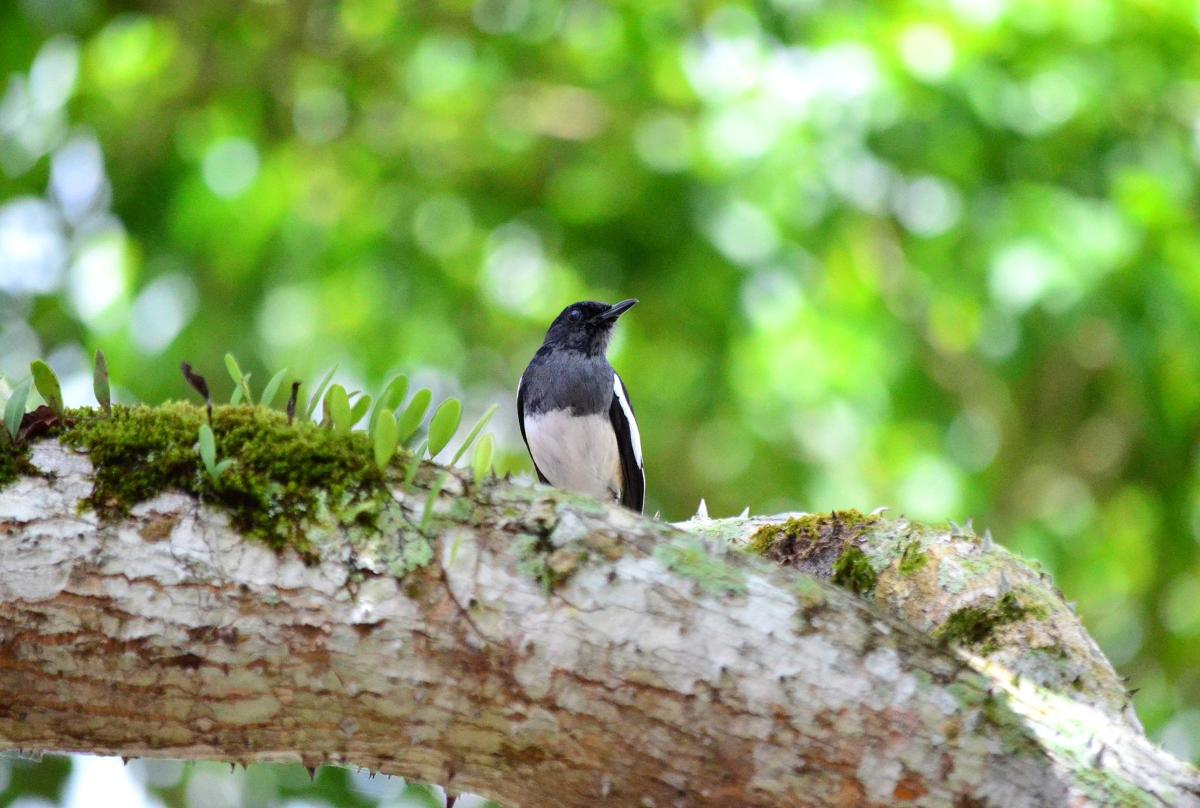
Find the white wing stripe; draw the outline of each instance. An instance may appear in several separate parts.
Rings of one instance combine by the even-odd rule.
[[[629,428],[636,461],[639,468],[643,466],[639,429],[633,413],[625,394],[619,377],[614,373],[614,390]]]

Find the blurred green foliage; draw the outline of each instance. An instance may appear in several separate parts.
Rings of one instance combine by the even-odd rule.
[[[886,505],[920,519],[974,519],[1005,543],[1045,564],[1138,694],[1135,703],[1152,734],[1182,756],[1200,758],[1200,233],[1200,9],[1193,0],[1052,0],[645,2],[562,0],[132,3],[113,0],[6,0],[0,15],[0,371],[17,380],[33,356],[48,355],[70,404],[89,399],[91,351],[106,351],[117,398],[155,401],[184,395],[176,367],[184,357],[217,380],[224,352],[234,351],[257,380],[286,365],[311,384],[335,361],[344,387],[377,393],[398,370],[441,397],[463,395],[469,420],[497,401],[497,468],[528,471],[512,406],[516,380],[557,310],[576,299],[641,298],[610,351],[637,407],[647,461],[649,511],[683,519],[704,495],[713,514]]]

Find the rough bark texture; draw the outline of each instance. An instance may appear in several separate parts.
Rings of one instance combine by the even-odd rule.
[[[471,490],[451,474],[424,529],[434,557],[399,576],[393,563],[404,536],[363,545],[348,535],[323,536],[318,564],[244,540],[222,512],[182,494],[161,494],[118,521],[103,521],[83,504],[93,488],[91,461],[52,440],[33,446],[31,473],[0,489],[0,747],[144,756],[347,763],[479,793],[511,806],[925,806],[1200,805],[1200,774],[1145,740],[1111,668],[1042,576],[971,535],[878,519],[837,515],[761,533],[787,520],[695,521],[676,528],[538,487],[498,483]],[[773,560],[840,580],[868,598],[732,548],[740,539]],[[396,486],[395,495],[414,525],[420,522],[427,491]],[[1063,663],[1024,660],[1040,648]]]

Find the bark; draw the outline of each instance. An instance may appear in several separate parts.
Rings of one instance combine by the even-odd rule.
[[[365,544],[348,534],[322,537],[319,564],[243,539],[222,512],[183,494],[160,494],[117,521],[104,521],[84,506],[94,475],[88,458],[47,440],[32,447],[36,470],[0,490],[0,748],[255,762],[346,763],[482,794],[510,806],[879,806],[1200,805],[1200,774],[1147,741],[1128,709],[1116,675],[1043,576],[967,532],[843,516],[793,524],[768,546],[761,529],[787,520],[697,520],[675,527],[547,489],[502,482],[475,488],[451,472],[425,530],[434,557],[399,576],[390,560],[417,535],[428,492],[398,485],[393,492],[412,520],[396,537]],[[852,545],[869,561],[869,581],[848,574],[840,561]],[[1022,663],[1038,648],[1071,664]],[[860,586],[862,598],[802,570]],[[736,550],[746,540],[785,566]],[[989,617],[959,636],[959,615]]]

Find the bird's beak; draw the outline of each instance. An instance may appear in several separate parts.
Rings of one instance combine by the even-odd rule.
[[[638,303],[638,299],[627,299],[611,306],[608,310],[598,315],[596,319],[600,321],[611,321],[615,320]]]

